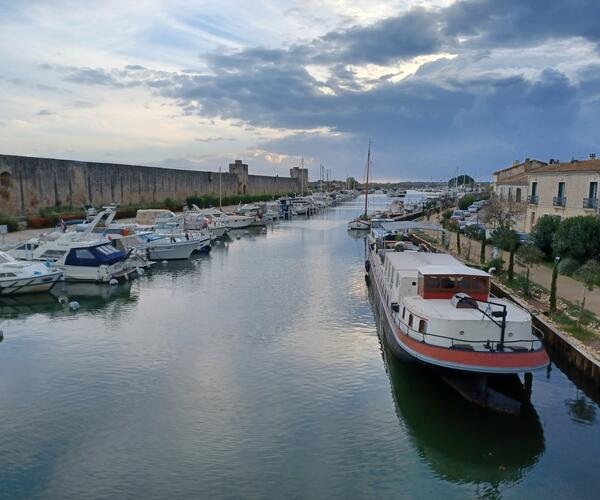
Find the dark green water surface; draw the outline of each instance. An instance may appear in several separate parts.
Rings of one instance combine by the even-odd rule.
[[[309,220],[286,222],[265,232],[253,232],[216,245],[210,255],[160,266],[129,285],[114,288],[85,285],[70,286],[62,292],[82,304],[78,313],[69,312],[49,294],[0,303],[4,341],[0,346],[0,499],[159,498],[596,498],[600,489],[600,417],[598,405],[556,367],[534,375],[532,402],[536,412],[522,419],[500,418],[469,407],[436,378],[395,360],[379,339],[364,278],[364,240],[347,236],[345,223],[360,211],[360,199]]]

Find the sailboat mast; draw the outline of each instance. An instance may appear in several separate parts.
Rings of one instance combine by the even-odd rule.
[[[368,154],[367,163],[366,182],[365,187],[365,210],[364,214],[366,218],[367,215],[368,207],[368,199],[369,181],[370,159],[370,140],[369,142]]]
[[[302,155],[301,162],[301,196],[303,196],[303,191],[304,185],[303,187],[304,173],[304,162],[303,157]]]

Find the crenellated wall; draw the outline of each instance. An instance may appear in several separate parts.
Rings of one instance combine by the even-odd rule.
[[[221,176],[221,191],[223,196],[242,194],[274,194],[298,191],[296,179],[268,176],[248,175],[247,165],[237,161],[228,173],[185,170],[129,165],[52,159],[7,155],[0,155],[0,212],[10,214],[28,214],[37,212],[40,208],[75,207],[89,205],[99,206],[117,202],[123,205],[142,203],[161,203],[166,197],[183,202],[187,196],[219,194],[219,176]]]

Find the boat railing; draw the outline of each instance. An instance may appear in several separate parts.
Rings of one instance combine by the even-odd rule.
[[[461,337],[454,337],[446,335],[442,335],[414,329],[400,319],[394,318],[399,327],[409,337],[427,344],[439,347],[447,347],[455,349],[465,348],[467,346],[473,347],[479,345],[491,352],[503,352],[505,347],[519,347],[527,349],[529,351],[536,351],[543,348],[544,333],[536,327],[532,325],[532,336],[528,339],[505,340],[483,339],[468,339]],[[430,339],[442,339],[450,342],[450,346],[441,346],[438,344],[427,340]],[[515,352],[522,349],[514,349]]]

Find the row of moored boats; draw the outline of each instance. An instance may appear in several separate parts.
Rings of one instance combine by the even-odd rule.
[[[290,219],[296,216],[313,214],[355,195],[350,192],[320,193],[309,196],[283,198],[273,201],[242,205],[234,212],[228,213],[216,208],[202,209],[193,204],[178,215],[168,210],[138,210],[135,220],[126,222],[115,221],[118,205],[107,206],[100,210],[88,209],[86,219],[62,224],[60,228],[41,234],[21,243],[9,250],[0,252],[0,296],[47,291],[59,280],[79,282],[113,283],[141,275],[157,261],[189,259],[194,253],[208,253],[211,249],[211,244],[214,240],[226,237],[230,231],[273,224],[282,219]]]

